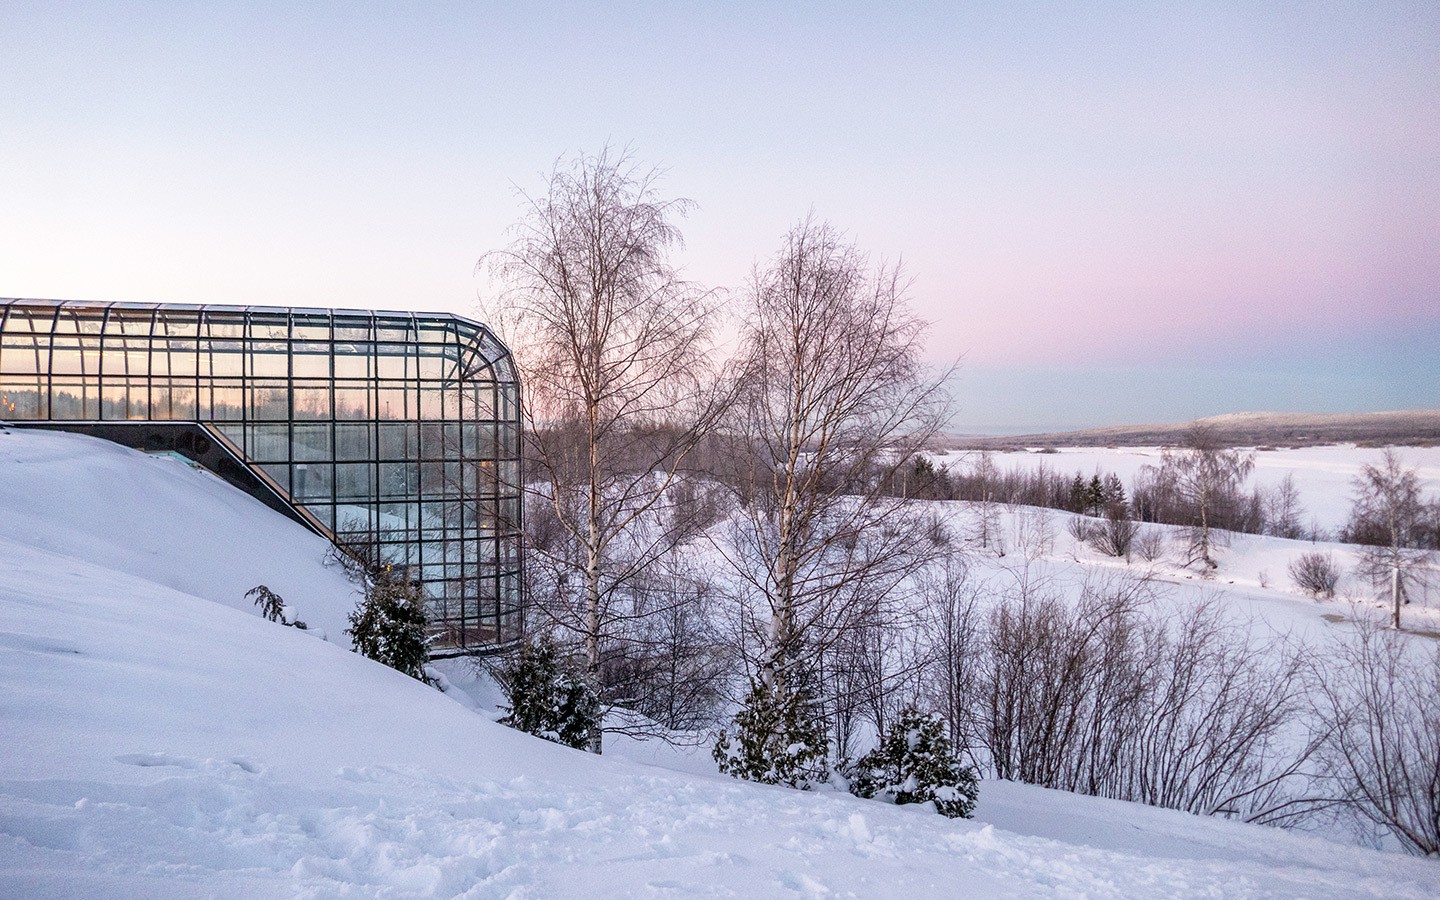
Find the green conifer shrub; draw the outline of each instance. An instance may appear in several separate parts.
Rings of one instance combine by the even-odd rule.
[[[425,598],[419,585],[388,567],[371,577],[364,599],[350,614],[347,634],[351,635],[356,651],[369,658],[380,662],[426,683],[432,683],[423,670],[429,658]]]
[[[590,728],[599,724],[601,710],[598,697],[580,672],[564,660],[558,647],[548,639],[525,642],[517,652],[493,672],[508,700],[507,714],[500,722],[525,732],[578,749],[586,748]]]
[[[931,803],[937,812],[951,818],[972,816],[978,797],[978,781],[973,768],[961,764],[938,716],[907,707],[888,728],[877,748],[864,756],[847,771],[851,793],[863,798],[878,798],[898,804]]]
[[[826,781],[829,775],[828,745],[824,720],[816,712],[817,706],[804,690],[776,690],[762,682],[754,682],[733,722],[733,732],[722,731],[712,752],[721,772],[739,778],[769,784],[780,784],[806,790]]]

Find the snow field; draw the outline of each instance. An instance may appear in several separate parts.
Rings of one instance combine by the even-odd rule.
[[[305,531],[201,471],[71,435],[0,434],[0,897],[220,897],[1019,896],[1440,897],[1440,865],[1290,833],[1011,784],[984,783],[977,819],[967,822],[823,791],[812,794],[660,769],[625,757],[636,745],[619,744],[616,755],[597,759],[495,725],[459,689],[451,698],[320,638],[261,620],[241,594],[260,580],[284,594],[306,621],[342,621],[355,598]],[[1309,601],[1262,592],[1253,601],[1313,622]],[[483,696],[484,690],[457,660],[445,666],[449,682]],[[93,467],[106,474],[72,494],[77,474]]]

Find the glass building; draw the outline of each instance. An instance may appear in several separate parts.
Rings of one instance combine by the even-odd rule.
[[[485,326],[448,314],[0,299],[0,419],[18,425],[89,433],[142,449],[181,453],[355,554],[406,569],[427,591],[437,647],[485,650],[519,638],[521,587],[519,384],[509,352]]]

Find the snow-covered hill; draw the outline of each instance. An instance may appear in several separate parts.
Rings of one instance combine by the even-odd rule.
[[[263,579],[336,638],[340,616],[353,600],[343,579],[320,563],[324,547],[296,526],[203,472],[85,438],[0,431],[0,897],[533,896],[1247,896],[1440,897],[1440,865],[1336,844],[1318,838],[1010,784],[985,783],[978,818],[964,822],[831,793],[810,794],[664,770],[622,758],[595,758],[512,732],[435,691],[321,638],[266,622],[249,609],[242,590]]]

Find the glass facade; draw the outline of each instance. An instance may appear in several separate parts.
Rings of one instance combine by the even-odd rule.
[[[305,309],[0,300],[0,420],[123,434],[121,423],[189,423],[221,446],[313,529],[344,545],[357,546],[410,573],[428,592],[438,646],[484,649],[519,637],[521,590],[519,383],[508,351],[485,326],[452,315]]]

